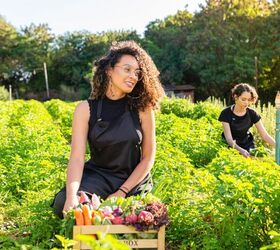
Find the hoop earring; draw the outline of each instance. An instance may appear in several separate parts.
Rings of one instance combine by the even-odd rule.
[[[113,86],[111,82],[109,82],[109,93],[111,97],[115,97],[115,94],[113,90]]]

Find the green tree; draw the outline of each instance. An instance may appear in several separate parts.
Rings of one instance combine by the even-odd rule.
[[[239,82],[247,82],[254,83],[255,71],[255,66],[254,61],[256,55],[260,61],[268,60],[267,56],[262,53],[266,48],[268,41],[262,38],[267,37],[261,33],[270,31],[264,27],[264,21],[270,12],[269,6],[267,0],[257,1],[253,1],[209,0],[204,8],[198,13],[194,17],[191,35],[186,49],[195,53],[188,53],[186,60],[188,64],[193,65],[195,71],[199,74],[201,83],[198,87],[201,93],[201,96],[205,98],[209,95],[213,95],[222,97],[226,97],[232,84]]]
[[[148,24],[145,32],[144,45],[149,52],[152,56],[156,64],[159,68],[161,73],[161,78],[164,84],[169,84],[173,85],[185,83],[185,76],[191,71],[191,67],[187,64],[184,61],[187,52],[185,46],[187,42],[187,38],[191,24],[192,20],[192,14],[187,11],[179,11],[173,16],[169,16],[162,20],[156,20]]]
[[[55,38],[47,24],[41,24],[37,25],[33,24],[28,25],[30,26],[25,27],[21,30],[22,42],[22,50],[20,53],[22,54],[25,72],[29,72],[31,76],[28,86],[28,91],[40,91],[45,90],[45,86],[43,64],[44,62],[49,64],[49,59],[52,47],[51,48],[54,38]]]
[[[193,16],[186,11],[182,11],[173,16],[169,16],[163,20],[157,20],[149,24],[145,33],[145,39],[146,47],[154,58],[161,72],[163,82],[169,84],[193,84],[196,88],[196,99],[203,99],[211,95],[223,98],[229,97],[229,91],[232,85],[238,82],[248,82],[254,85],[256,82],[256,77],[255,58],[257,58],[258,66],[258,83],[256,87],[261,90],[266,86],[273,84],[263,79],[274,77],[269,72],[273,73],[270,68],[275,67],[275,63],[279,54],[279,20],[276,13],[279,8],[279,1],[275,1],[271,4],[266,0],[207,0],[205,6],[201,6],[201,10],[193,15]],[[263,73],[266,68],[266,72],[265,77]]]
[[[7,89],[9,84],[10,84],[14,87],[16,87],[14,83],[11,80],[13,73],[14,69],[18,67],[20,59],[20,57],[17,53],[16,49],[20,41],[19,38],[18,34],[15,28],[9,23],[5,20],[5,18],[0,15],[0,70],[0,85],[5,85]]]
[[[5,78],[5,74],[7,74],[11,69],[14,65],[13,63],[16,63],[10,59],[14,56],[12,48],[16,46],[17,33],[15,28],[5,20],[5,18],[0,15],[0,57],[1,61],[0,66],[1,79]]]
[[[273,6],[273,12],[266,20],[266,27],[270,27],[269,32],[264,38],[265,40],[269,36],[267,47],[267,53],[270,53],[269,60],[263,65],[263,69],[260,75],[261,87],[260,91],[264,101],[269,101],[274,102],[275,94],[280,88],[280,35],[279,31],[280,15],[280,1]]]
[[[40,90],[44,87],[43,76],[43,62],[47,61],[50,46],[54,36],[50,34],[50,30],[47,25],[43,24],[37,26],[33,24],[18,31],[11,25],[6,22],[4,18],[0,18],[1,32],[0,34],[1,38],[1,62],[0,66],[1,74],[1,82],[7,86],[12,84],[13,90],[18,98],[22,92],[23,94],[28,90]],[[37,70],[40,74],[35,74]]]
[[[74,32],[72,33],[68,32],[56,39],[54,43],[53,52],[51,59],[50,72],[50,80],[52,88],[59,89],[59,85],[64,85],[69,86],[78,92],[79,91],[82,98],[84,98],[88,96],[90,92],[90,86],[89,82],[92,70],[92,62],[96,59],[105,54],[112,41],[125,40],[140,40],[139,36],[134,31],[106,32],[98,34],[92,34],[86,31],[81,32]]]

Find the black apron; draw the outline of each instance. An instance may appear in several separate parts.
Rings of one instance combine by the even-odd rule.
[[[99,99],[97,106],[97,121],[94,125],[89,121],[88,143],[89,142],[91,158],[85,164],[84,170],[79,190],[82,190],[91,193],[95,193],[103,199],[105,199],[111,194],[117,191],[119,188],[127,179],[131,174],[141,159],[142,130],[139,120],[133,119],[134,111],[130,111],[127,104],[125,112],[120,116],[109,122],[102,120],[102,105],[103,99]],[[149,173],[145,178],[128,193],[128,196],[150,191],[152,187],[152,182]],[[91,116],[92,114],[92,108],[90,108]],[[88,104],[91,105],[90,99]]]
[[[92,104],[92,100],[89,100],[90,110],[90,116],[88,138],[89,145],[90,147],[91,159],[85,163],[84,169],[80,186],[78,191],[84,191],[90,194],[94,193],[104,199],[105,199],[111,194],[117,191],[121,185],[125,182],[140,161],[141,155],[142,131],[138,115],[137,113],[129,110],[127,105],[124,113],[110,122],[102,120],[101,114],[102,110],[102,100],[99,100],[97,104],[97,121],[93,122],[94,118]],[[57,193],[51,206],[53,207],[55,213],[61,218],[63,218],[62,212],[66,198],[66,187],[65,187]],[[149,173],[144,179],[129,192],[127,196],[135,195],[151,191],[152,187],[152,181]]]

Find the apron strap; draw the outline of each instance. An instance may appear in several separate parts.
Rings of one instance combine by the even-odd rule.
[[[98,100],[97,109],[97,122],[102,120],[101,116],[102,108],[103,99],[102,98]]]

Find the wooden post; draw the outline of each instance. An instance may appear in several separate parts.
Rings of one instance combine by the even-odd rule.
[[[12,101],[12,85],[9,85],[9,100]]]
[[[45,62],[43,64],[44,66],[44,70],[45,80],[47,95],[48,100],[50,98],[49,91],[48,78],[47,71],[47,67]]]

